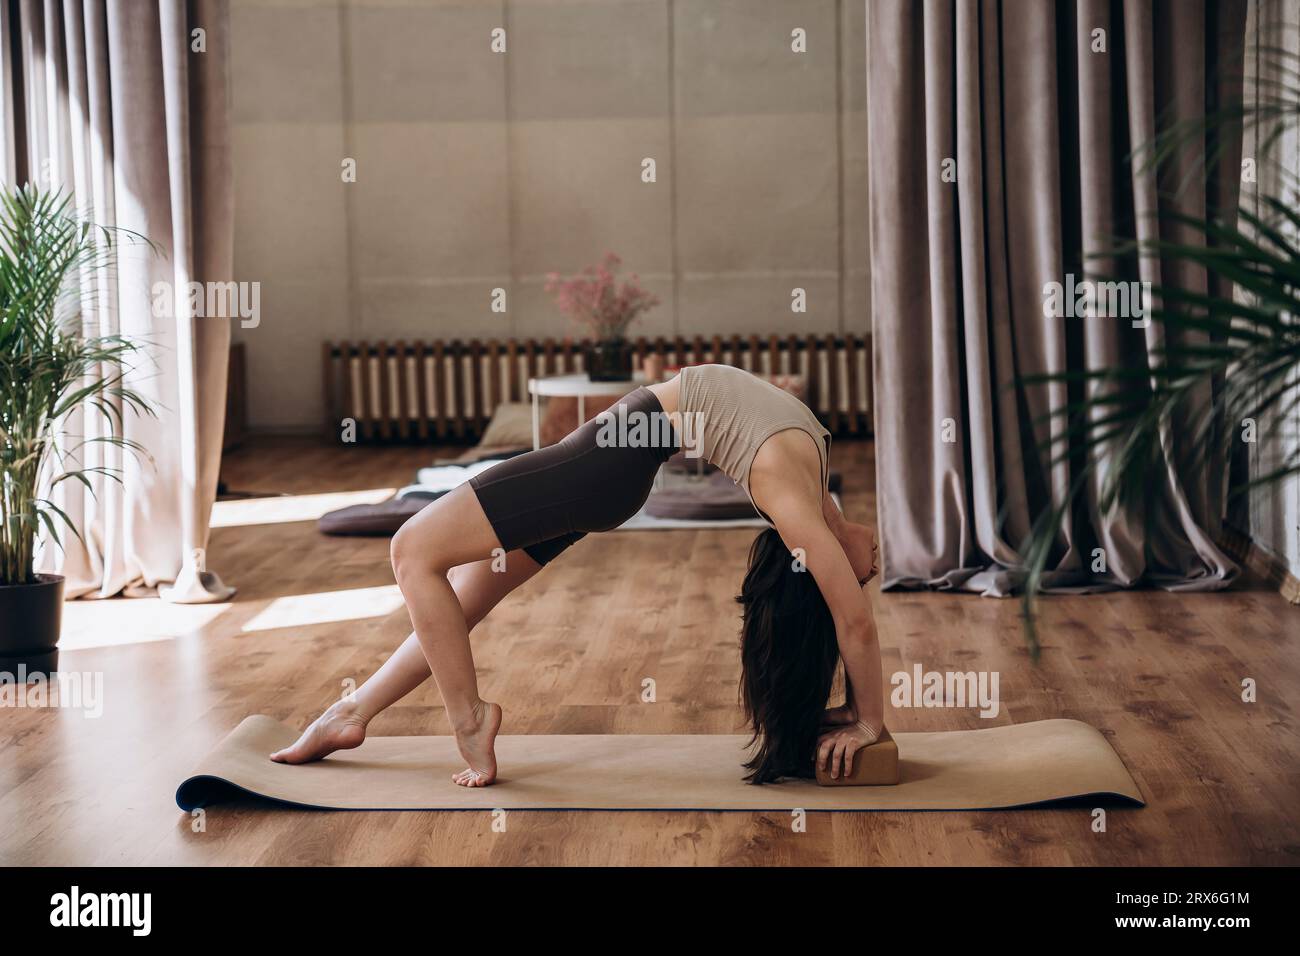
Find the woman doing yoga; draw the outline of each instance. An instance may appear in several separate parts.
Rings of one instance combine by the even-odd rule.
[[[876,741],[883,727],[883,687],[879,648],[864,584],[875,572],[875,542],[870,529],[846,520],[827,491],[829,434],[800,400],[745,371],[721,365],[691,366],[669,381],[637,389],[555,445],[503,461],[426,507],[396,532],[391,550],[394,571],[415,631],[362,687],[326,710],[293,745],[270,756],[281,763],[304,763],[362,743],[369,719],[420,685],[433,673],[466,767],[452,778],[458,785],[474,787],[492,784],[498,772],[493,745],[502,721],[502,707],[480,697],[468,633],[503,598],[585,534],[614,528],[640,510],[660,466],[681,445],[715,465],[744,487],[769,528],[759,533],[750,550],[749,565],[738,600],[742,606],[742,701],[758,744],[746,779],[759,784],[787,776],[811,776],[815,761],[834,777],[850,772],[855,751]],[[847,693],[844,705],[826,709],[838,660],[844,663]]]

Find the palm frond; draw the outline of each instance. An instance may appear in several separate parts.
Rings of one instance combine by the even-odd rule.
[[[48,479],[51,488],[66,480],[78,481],[94,492],[89,475],[120,480],[120,470],[102,466],[63,468],[81,447],[94,443],[112,444],[139,454],[145,450],[124,435],[125,413],[153,414],[151,403],[124,383],[141,346],[124,336],[85,336],[79,326],[80,282],[93,281],[97,272],[114,267],[119,249],[125,245],[155,246],[138,233],[94,224],[75,212],[67,195],[30,186],[0,190],[0,584],[31,582],[36,535],[43,533],[61,547],[60,527],[81,535],[68,513],[40,492],[49,461],[54,460],[62,471]],[[70,449],[60,446],[59,424],[66,415],[79,407],[97,415],[107,424],[107,434],[95,436]]]

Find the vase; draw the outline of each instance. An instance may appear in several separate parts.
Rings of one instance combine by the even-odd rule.
[[[630,381],[632,377],[632,346],[626,339],[609,339],[596,342],[588,350],[586,365],[589,378],[594,382]]]

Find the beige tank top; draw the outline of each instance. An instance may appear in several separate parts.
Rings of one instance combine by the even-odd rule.
[[[682,423],[686,443],[695,443],[703,458],[720,469],[744,489],[753,503],[749,485],[750,467],[761,445],[774,434],[792,428],[803,430],[812,437],[819,451],[821,467],[821,483],[824,495],[829,473],[828,460],[830,435],[806,405],[795,396],[744,370],[725,365],[707,364],[686,367],[680,372],[679,393],[679,410],[683,415],[696,414],[696,418]],[[771,526],[771,520],[755,505],[756,512]]]

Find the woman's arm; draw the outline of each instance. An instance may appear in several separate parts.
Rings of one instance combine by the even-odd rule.
[[[873,734],[878,734],[883,726],[883,676],[876,630],[867,592],[861,587],[837,538],[822,524],[820,529],[810,528],[798,536],[805,540],[806,563],[827,603],[835,623],[837,640],[844,665],[847,687],[846,701],[859,721],[866,723]]]
[[[851,769],[852,755],[858,749],[874,742],[884,725],[884,689],[879,647],[870,603],[837,537],[827,524],[821,509],[802,498],[792,497],[772,503],[767,510],[787,547],[802,560],[816,582],[831,612],[841,657],[844,663],[847,687],[847,705],[854,721],[834,728],[824,735],[819,746],[818,762],[836,776],[842,767],[846,773]]]
[[[861,586],[875,576],[878,555],[874,531],[867,526],[850,521],[845,517],[832,495],[826,494],[822,501],[822,512],[826,523],[840,543]]]

